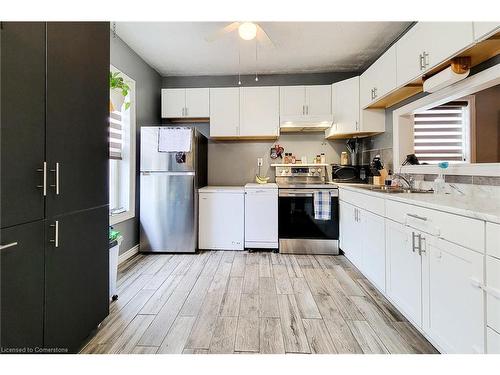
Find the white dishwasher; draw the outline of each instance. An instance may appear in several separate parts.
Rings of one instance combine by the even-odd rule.
[[[224,186],[208,186],[203,188],[199,189],[199,232],[198,249],[225,250],[244,250],[244,187]]]
[[[245,185],[245,248],[254,249],[278,249],[278,185],[274,183],[261,184],[253,183],[249,183]]]

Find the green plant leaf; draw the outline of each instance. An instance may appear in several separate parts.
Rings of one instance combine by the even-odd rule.
[[[125,110],[128,110],[130,107],[131,103],[130,102],[126,102],[125,105]]]

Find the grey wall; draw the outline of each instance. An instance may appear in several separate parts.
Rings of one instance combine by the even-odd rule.
[[[242,86],[275,86],[298,85],[313,85],[328,84],[350,78],[359,74],[359,72],[333,72],[329,73],[279,74],[259,75],[259,80],[255,82],[255,75],[241,75]],[[222,76],[174,76],[164,77],[162,83],[162,88],[184,88],[207,87],[233,87],[238,86],[238,75],[224,75]]]
[[[300,134],[289,134],[283,135],[276,141],[245,141],[237,142],[209,141],[208,152],[208,184],[213,185],[243,185],[248,182],[253,182],[257,171],[257,157],[263,157],[263,165],[260,174],[270,176],[274,181],[274,170],[270,166],[274,161],[269,158],[270,148],[276,143],[284,146],[286,152],[292,152],[299,157],[303,155],[307,157],[309,162],[318,154],[324,152],[328,162],[340,162],[340,152],[346,151],[344,141],[325,141],[323,132],[318,133]],[[259,76],[259,81],[255,81],[255,75],[246,75],[241,77],[242,86],[262,86],[311,85],[328,84],[353,77],[360,73],[354,72],[338,72],[334,73],[286,74],[275,74]],[[209,87],[232,87],[237,86],[239,76],[181,76],[177,77],[163,77],[162,88]],[[204,135],[209,136],[209,124],[194,124]]]
[[[137,155],[140,155],[139,144],[140,126],[150,124],[157,124],[161,122],[160,98],[162,77],[153,69],[117,36],[111,35],[110,42],[110,63],[136,81],[136,109],[137,139]],[[136,217],[113,226],[124,235],[124,241],[121,246],[120,253],[128,250],[139,243],[138,225],[139,209],[139,179],[136,177]],[[137,171],[139,163],[139,156],[136,159]]]
[[[286,152],[291,152],[298,157],[306,156],[309,163],[317,154],[324,153],[328,163],[339,162],[341,152],[346,150],[343,141],[330,142],[324,139],[324,132],[319,133],[293,134],[282,135],[276,142],[271,141],[233,142],[209,142],[208,149],[208,184],[213,185],[243,185],[248,182],[253,182],[258,171],[257,162],[258,157],[263,158],[263,165],[261,169],[261,175],[271,176],[271,181],[274,181],[274,168],[270,167],[270,163],[282,163],[282,159],[272,160],[269,156],[271,147],[277,143],[284,147]]]

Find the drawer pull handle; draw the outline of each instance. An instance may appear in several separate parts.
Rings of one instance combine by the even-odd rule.
[[[420,216],[415,214],[409,214],[408,212],[407,216],[417,219],[424,221],[427,221],[428,220],[427,217]]]
[[[13,247],[18,245],[18,242],[14,242],[4,245],[0,245],[0,250],[3,250],[8,248]]]

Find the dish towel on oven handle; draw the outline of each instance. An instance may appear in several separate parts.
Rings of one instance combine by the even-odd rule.
[[[323,191],[319,190],[314,192],[313,201],[314,199],[314,216],[316,220],[331,220],[331,198],[330,191]]]

